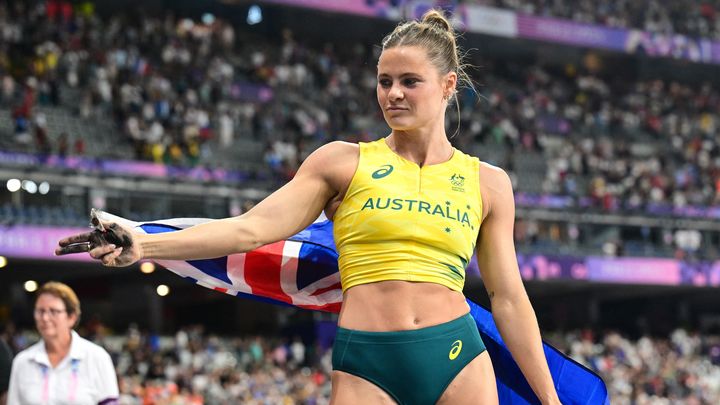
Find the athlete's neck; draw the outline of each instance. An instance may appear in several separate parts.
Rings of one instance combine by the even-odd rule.
[[[436,135],[418,133],[417,131],[393,131],[386,139],[387,145],[396,153],[404,158],[417,164],[421,167],[446,162],[451,158],[453,153],[453,149],[452,145],[447,138],[444,131]]]

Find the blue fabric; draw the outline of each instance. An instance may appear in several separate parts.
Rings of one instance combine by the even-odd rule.
[[[492,361],[496,377],[499,400],[500,404],[540,404],[505,344],[495,324],[490,311],[468,299],[472,317],[474,318]],[[543,342],[544,350],[553,379],[560,399],[563,404],[604,405],[609,405],[609,398],[606,386],[599,376],[563,354],[551,345]]]

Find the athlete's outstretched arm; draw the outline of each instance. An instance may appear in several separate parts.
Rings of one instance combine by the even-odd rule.
[[[310,225],[320,214],[328,202],[337,192],[337,184],[333,177],[340,164],[347,162],[350,155],[357,152],[349,143],[333,142],[318,149],[305,160],[292,180],[259,203],[248,212],[240,216],[212,221],[179,231],[149,235],[133,232],[117,224],[104,223],[105,228],[112,230],[118,237],[98,240],[98,232],[93,232],[74,236],[60,240],[56,251],[58,255],[88,251],[93,258],[101,259],[106,266],[127,266],[142,258],[187,260],[211,258],[248,251],[291,236]]]
[[[490,298],[493,317],[504,340],[531,387],[543,404],[560,404],[543,350],[541,337],[535,313],[524,288],[518,267],[513,238],[513,230],[515,215],[514,200],[511,182],[504,170],[482,163],[480,176],[483,201],[488,206],[488,213],[481,226],[476,247],[478,260],[484,284]]]

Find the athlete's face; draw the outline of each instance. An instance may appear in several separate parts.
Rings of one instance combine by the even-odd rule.
[[[51,294],[43,294],[38,297],[35,305],[34,316],[37,329],[44,340],[52,339],[63,334],[68,334],[77,319],[77,314],[68,314],[63,300]]]
[[[444,116],[447,105],[447,98],[454,90],[457,77],[456,73],[452,72],[442,75],[428,57],[427,53],[422,47],[414,46],[401,46],[384,50],[379,58],[378,71],[377,98],[385,119],[389,126],[394,130],[406,131],[437,124],[435,120],[441,120],[444,124]]]

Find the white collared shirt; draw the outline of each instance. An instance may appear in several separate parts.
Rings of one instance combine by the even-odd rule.
[[[70,352],[54,369],[50,364],[49,358],[42,340],[18,354],[13,362],[8,394],[8,405],[81,405],[114,404],[119,396],[117,379],[112,361],[108,353],[101,347],[79,336],[76,332],[72,331],[72,338]]]

